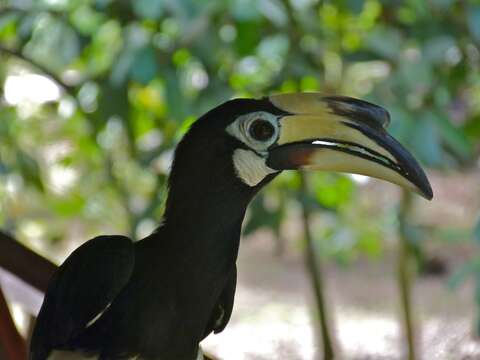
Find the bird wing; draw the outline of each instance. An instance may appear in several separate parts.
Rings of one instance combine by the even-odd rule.
[[[222,332],[228,323],[230,319],[233,308],[235,292],[236,288],[237,276],[237,272],[236,265],[234,265],[230,273],[224,288],[215,306],[209,321],[204,337],[205,337],[213,330],[215,334]]]
[[[100,236],[90,240],[75,250],[58,269],[51,279],[45,298],[37,319],[31,342],[31,359],[45,359],[52,349],[64,346],[74,339],[86,328],[98,319],[114,300],[130,279],[134,267],[135,257],[133,242],[127,237],[117,235],[113,236]]]

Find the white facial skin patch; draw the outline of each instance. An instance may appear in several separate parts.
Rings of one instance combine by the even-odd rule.
[[[236,149],[233,154],[233,162],[236,174],[244,183],[252,187],[257,185],[267,176],[278,171],[270,168],[266,164],[266,158],[268,155],[268,148],[278,139],[279,133],[279,124],[276,116],[267,112],[260,111],[243,115],[239,117],[231,124],[226,128],[226,132],[240,141],[252,150],[244,149]],[[261,121],[261,126],[266,124],[270,134],[264,138],[255,138],[250,131],[250,126],[257,124]]]
[[[272,169],[267,166],[264,158],[255,153],[254,151],[242,149],[238,149],[234,151],[233,158],[234,167],[238,177],[246,184],[253,187],[259,183],[268,175],[277,172],[277,170]]]

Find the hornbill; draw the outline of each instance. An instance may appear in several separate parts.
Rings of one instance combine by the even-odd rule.
[[[385,129],[389,122],[389,113],[380,107],[365,101],[339,96],[322,96],[316,93],[277,94],[260,99],[233,99],[211,110],[196,121],[177,146],[168,183],[169,187],[163,219],[157,230],[142,240],[135,242],[124,236],[99,236],[83,244],[68,257],[52,278],[33,332],[30,354],[31,360],[58,359],[146,359],[191,360],[200,355],[199,342],[212,332],[221,332],[228,323],[232,310],[236,285],[236,262],[242,223],[247,206],[255,194],[283,170],[298,169],[326,170],[362,174],[386,180],[412,190],[429,199],[434,196],[428,180],[418,163]]]

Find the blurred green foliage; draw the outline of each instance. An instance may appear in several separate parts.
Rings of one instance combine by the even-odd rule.
[[[480,4],[476,1],[368,0],[364,1],[274,0],[231,0],[227,1],[175,0],[3,0],[0,4],[0,76],[2,101],[0,109],[0,223],[2,227],[16,232],[25,240],[37,238],[50,241],[79,236],[85,239],[103,232],[122,232],[137,238],[150,232],[159,220],[165,195],[165,180],[175,144],[196,117],[233,96],[261,96],[274,92],[314,90],[360,97],[380,104],[390,110],[392,117],[391,130],[426,166],[443,170],[472,166],[478,156],[480,131]],[[322,252],[345,264],[362,252],[376,257],[382,253],[382,238],[395,226],[395,207],[375,216],[372,202],[361,202],[352,178],[336,174],[312,174],[313,192],[310,199],[299,199],[295,194],[299,186],[298,175],[284,174],[256,199],[245,230],[248,234],[261,227],[270,227],[280,239],[285,220],[297,210],[299,201],[310,201],[322,217],[318,235]],[[46,101],[33,101],[25,95],[35,90],[47,96],[46,88],[39,83],[20,82],[29,74],[45,75],[59,87],[60,94]]]

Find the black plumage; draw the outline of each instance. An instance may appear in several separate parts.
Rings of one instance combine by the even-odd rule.
[[[236,99],[206,114],[195,123],[177,147],[169,181],[168,197],[162,225],[150,236],[135,243],[123,236],[103,236],[90,240],[74,252],[62,265],[52,281],[37,321],[31,344],[31,356],[33,360],[43,360],[54,349],[81,351],[87,354],[99,353],[101,359],[127,358],[138,355],[145,359],[191,360],[196,356],[199,342],[210,333],[222,331],[228,322],[232,311],[236,284],[236,260],[239,244],[241,226],[247,205],[258,190],[276,175],[270,175],[254,188],[244,184],[235,174],[232,161],[233,149],[246,146],[225,133],[225,127],[239,115],[260,109],[280,114],[267,100],[248,100]],[[91,325],[86,325],[102,312],[101,316]]]

